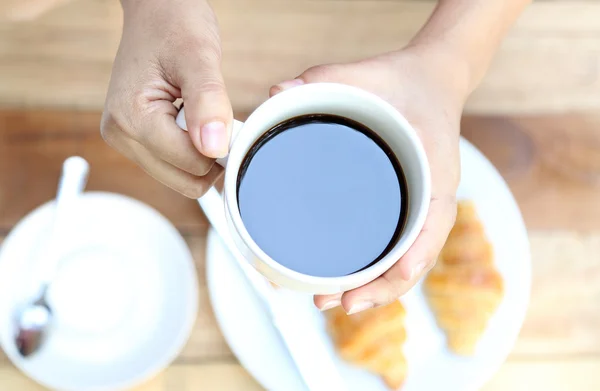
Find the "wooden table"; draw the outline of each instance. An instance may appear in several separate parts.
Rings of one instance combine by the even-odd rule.
[[[427,19],[435,4],[434,0],[210,0],[218,16],[223,44],[223,73],[235,108],[250,111],[265,98],[271,84],[295,76],[308,67],[321,63],[349,61],[400,48],[408,41]],[[468,111],[480,113],[521,113],[600,109],[600,2],[593,0],[536,0],[522,16],[504,41],[486,78],[468,102]],[[114,0],[73,0],[30,23],[0,23],[0,104],[16,107],[31,106],[102,109],[114,56],[119,42],[122,16],[119,2]]]
[[[499,168],[509,183],[521,207],[529,230],[533,256],[534,275],[531,305],[519,339],[509,358],[484,391],[537,390],[551,391],[600,389],[600,186],[570,179],[554,171],[544,159],[550,141],[566,128],[571,142],[600,128],[600,115],[565,115],[516,117],[495,117],[467,116],[463,122],[463,134],[481,148]],[[208,300],[204,271],[205,236],[208,224],[196,203],[169,190],[148,177],[138,168],[105,145],[98,132],[99,114],[94,112],[0,110],[0,237],[4,237],[20,218],[35,207],[53,197],[62,160],[71,154],[81,154],[92,163],[89,190],[105,190],[126,194],[150,204],[170,219],[182,233],[193,252],[201,285],[199,317],[187,347],[173,365],[150,382],[139,387],[137,391],[189,391],[196,390],[249,391],[262,389],[237,362],[220,334]],[[14,369],[5,357],[0,356],[0,389],[10,391],[43,390]],[[581,145],[575,155],[585,154],[585,144]]]
[[[600,389],[600,185],[574,180],[557,173],[552,163],[561,160],[552,153],[553,142],[578,142],[600,129],[600,3],[596,0],[537,0],[521,17],[501,47],[486,78],[468,102],[467,111],[479,115],[465,118],[462,131],[492,159],[509,183],[523,211],[530,235],[534,266],[532,299],[527,319],[513,353],[484,391],[572,391]],[[161,186],[104,144],[99,135],[98,123],[113,59],[119,41],[122,16],[117,0],[74,0],[30,23],[0,23],[0,106],[15,109],[0,111],[0,241],[21,217],[36,206],[53,197],[62,160],[73,153],[83,154],[93,165],[89,189],[120,192],[146,202],[167,216],[180,230],[195,255],[200,281],[204,281],[204,245],[207,223],[196,204]],[[225,78],[235,109],[249,111],[265,97],[268,86],[317,63],[350,60],[397,48],[408,41],[428,16],[435,3],[430,0],[211,0],[220,20],[223,42]],[[137,391],[251,391],[261,389],[236,361],[219,332],[204,289],[200,298],[200,315],[189,344],[173,366]],[[41,389],[19,373],[0,354],[0,391],[32,391]],[[600,146],[585,142],[573,147],[573,155],[591,164],[600,152]],[[39,107],[60,108],[67,111],[39,111]],[[33,111],[18,111],[29,106]],[[74,108],[91,112],[73,112]]]

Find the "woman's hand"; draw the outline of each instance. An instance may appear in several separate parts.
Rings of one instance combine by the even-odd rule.
[[[376,306],[387,304],[398,298],[412,288],[423,275],[434,266],[437,257],[454,223],[456,212],[456,193],[460,177],[459,138],[459,125],[464,102],[469,91],[467,68],[455,63],[455,59],[441,49],[422,46],[412,46],[403,50],[354,63],[317,66],[309,69],[295,79],[283,82],[271,88],[271,95],[304,83],[325,82],[334,82],[352,85],[374,93],[394,105],[407,119],[417,131],[424,145],[431,168],[432,184],[431,204],[425,225],[416,241],[406,254],[387,272],[368,284],[343,294],[319,296],[314,297],[316,306],[323,310],[340,305],[349,313],[354,313]]]
[[[101,126],[102,135],[109,144],[142,167],[151,176],[186,196],[194,198],[200,197],[221,174],[222,169],[214,164],[214,159],[227,155],[232,121],[232,110],[220,70],[221,50],[217,23],[213,11],[205,0],[180,0],[175,2],[159,0],[123,0],[124,24],[122,39],[114,65]],[[177,109],[173,103],[178,98],[185,100],[188,134],[175,124]]]

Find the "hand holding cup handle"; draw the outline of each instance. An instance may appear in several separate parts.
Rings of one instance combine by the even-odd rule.
[[[237,120],[233,120],[233,122],[230,140],[230,150],[244,124],[243,122]],[[187,131],[187,126],[185,118],[185,109],[183,106],[176,117],[176,123],[179,127],[185,131]],[[216,159],[217,164],[218,164],[224,168],[226,168],[227,164],[228,156],[222,158]]]

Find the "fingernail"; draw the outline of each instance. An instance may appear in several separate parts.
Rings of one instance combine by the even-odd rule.
[[[301,79],[292,79],[294,80],[290,80],[284,81],[272,87],[272,95],[274,95],[287,89],[288,89],[305,84],[303,83],[305,82]]]
[[[353,304],[347,312],[348,316],[349,315],[355,314],[374,307],[374,303],[366,301],[362,301],[364,302],[360,302]]]
[[[426,262],[422,262],[413,267],[413,268],[411,272],[411,280],[417,277],[422,273],[426,266],[427,265]]]
[[[226,156],[228,151],[227,138],[227,129],[225,123],[218,121],[214,121],[204,125],[201,130],[201,140],[202,146],[205,152],[210,154],[213,157],[217,157],[217,158]]]
[[[321,311],[325,311],[341,305],[341,301],[338,299],[333,299],[331,300],[326,302],[320,309]]]

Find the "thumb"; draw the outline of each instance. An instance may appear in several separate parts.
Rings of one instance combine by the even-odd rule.
[[[185,117],[189,134],[194,145],[203,155],[212,158],[220,158],[226,156],[228,152],[233,115],[231,105],[221,73],[219,56],[208,56],[203,52],[196,61],[186,58],[186,64],[180,68],[180,86],[185,108]]]

